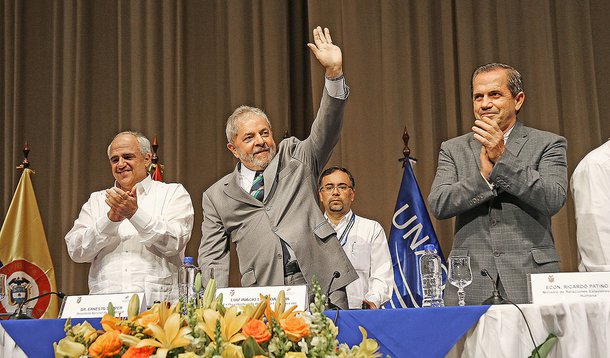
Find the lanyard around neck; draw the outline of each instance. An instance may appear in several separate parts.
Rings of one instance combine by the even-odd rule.
[[[347,225],[340,238],[339,239],[340,245],[343,246],[346,244],[348,235],[352,228],[355,221],[355,215],[352,211],[352,215]]]

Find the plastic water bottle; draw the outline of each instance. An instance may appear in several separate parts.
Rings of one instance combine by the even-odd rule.
[[[196,275],[200,270],[194,265],[192,257],[184,257],[183,261],[183,265],[179,268],[178,273],[179,297],[181,304],[183,304],[183,313],[187,314],[186,313],[187,304],[191,303],[196,304],[197,293],[195,291],[195,279]]]
[[[421,277],[423,298],[422,303],[422,307],[443,307],[444,303],[442,295],[442,272],[441,259],[436,253],[435,245],[430,244],[424,245],[425,253],[420,258],[420,271]]]

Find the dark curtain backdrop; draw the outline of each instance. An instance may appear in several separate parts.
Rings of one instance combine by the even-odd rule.
[[[57,276],[58,287],[70,294],[87,293],[87,265],[73,263],[67,255],[63,239],[90,193],[111,186],[113,181],[105,151],[113,135],[122,130],[138,130],[160,141],[160,160],[165,166],[164,179],[183,183],[191,195],[196,210],[195,227],[186,253],[196,257],[201,235],[201,194],[208,186],[233,169],[235,162],[226,147],[224,121],[236,106],[246,103],[266,110],[273,124],[276,142],[287,132],[301,139],[307,137],[323,87],[323,71],[305,47],[316,24],[331,28],[334,42],[343,49],[345,74],[351,89],[344,129],[330,163],[351,168],[357,181],[356,213],[380,221],[388,234],[401,176],[402,131],[408,127],[412,154],[420,160],[414,167],[423,195],[427,198],[435,171],[440,142],[470,131],[472,116],[469,75],[476,66],[488,62],[506,62],[516,67],[525,77],[526,101],[519,118],[528,125],[567,136],[569,174],[586,153],[601,144],[610,134],[610,118],[601,105],[610,95],[610,3],[605,0],[552,0],[308,1],[241,1],[147,0],[137,1],[3,0],[0,8],[2,121],[0,137],[0,214],[4,217],[21,173],[14,168],[21,162],[23,143],[28,140],[36,192]],[[555,238],[565,272],[576,270],[577,258],[572,198],[553,221]],[[446,255],[452,242],[452,220],[433,221]]]

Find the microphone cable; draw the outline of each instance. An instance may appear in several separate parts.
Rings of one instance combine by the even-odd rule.
[[[530,336],[532,342],[534,346],[532,357],[537,358],[535,357],[540,357],[538,349],[538,345],[536,343],[534,338],[529,324],[524,313],[517,304],[507,299],[504,299],[504,302],[511,304],[516,307],[521,314],[524,320]]]
[[[495,283],[491,277],[491,276],[486,268],[481,270],[481,275],[489,277],[492,281],[492,283],[494,290],[494,297],[497,292],[500,299],[501,299],[500,303],[506,303],[511,304],[517,308],[523,318],[524,321],[528,330],[529,335],[534,346],[533,352],[535,353],[535,357],[539,357],[538,346],[536,343],[528,321],[524,313],[518,305],[508,299],[503,298],[499,292],[496,281]],[[498,274],[498,282],[499,280],[499,272]]]

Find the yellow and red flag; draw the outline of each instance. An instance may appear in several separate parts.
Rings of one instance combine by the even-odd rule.
[[[31,178],[32,170],[25,168],[20,179],[0,232],[0,313],[15,312],[21,303],[30,298],[56,291],[55,274]],[[35,318],[56,318],[58,306],[56,295],[49,295],[33,300],[23,306],[24,314],[27,308],[32,308],[31,315]]]

